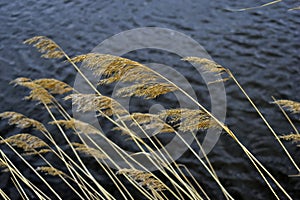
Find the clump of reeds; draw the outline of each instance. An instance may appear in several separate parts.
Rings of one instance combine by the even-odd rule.
[[[64,59],[71,64],[95,92],[91,94],[84,94],[80,93],[66,83],[53,79],[42,79],[34,80],[27,78],[19,78],[11,82],[13,85],[26,87],[31,91],[26,99],[36,101],[44,107],[49,114],[50,118],[48,125],[44,125],[40,122],[15,112],[5,112],[0,115],[2,119],[8,119],[8,123],[22,129],[32,128],[40,132],[44,139],[39,135],[35,134],[22,133],[5,138],[0,135],[1,145],[6,145],[32,172],[48,190],[43,190],[22,173],[21,169],[1,149],[0,166],[4,173],[10,173],[12,182],[23,199],[29,199],[28,189],[39,199],[50,199],[54,197],[58,199],[63,199],[64,195],[58,192],[55,187],[48,182],[45,175],[50,175],[58,178],[80,199],[134,199],[137,193],[147,199],[210,199],[206,188],[199,183],[187,167],[175,161],[157,136],[161,134],[175,134],[203,166],[207,173],[215,182],[226,199],[234,199],[221,181],[207,156],[203,159],[199,155],[185,140],[181,135],[182,132],[192,134],[199,149],[203,150],[201,143],[196,136],[197,132],[206,130],[210,128],[220,128],[231,137],[241,148],[277,199],[279,199],[278,193],[275,189],[280,190],[287,198],[292,199],[277,180],[251,152],[243,145],[232,131],[201,104],[165,76],[140,63],[124,58],[111,55],[94,53],[81,55],[70,58],[55,42],[44,36],[38,36],[25,41],[25,43],[32,44],[42,53],[42,57]],[[118,89],[116,94],[120,96],[137,96],[146,99],[154,99],[158,96],[176,91],[181,92],[189,98],[197,105],[199,109],[174,108],[161,111],[157,114],[130,112],[123,107],[117,100],[103,94],[90,82],[76,64],[83,61],[85,67],[93,71],[94,75],[102,77],[99,82],[99,87],[116,82],[122,82],[130,84]],[[114,126],[112,130],[113,134],[121,133],[126,134],[138,149],[135,155],[145,155],[151,164],[157,168],[157,172],[152,172],[140,161],[125,151],[105,133],[91,124],[73,118],[62,105],[56,95],[65,95],[64,100],[71,100],[78,112],[96,112],[98,116],[104,118]],[[219,82],[233,80],[259,114],[276,138],[279,138],[264,117],[236,79],[230,70],[208,59],[193,57],[187,57],[182,60],[200,64],[205,72],[227,77],[214,81]],[[91,171],[85,161],[86,157],[93,158],[99,167],[106,175],[112,184],[117,190],[119,196],[114,196],[105,185],[107,184],[96,179],[97,175]],[[95,140],[96,136],[107,143],[127,166],[123,167]],[[67,152],[54,138],[59,132],[63,137],[69,149]],[[37,156],[44,164],[36,167],[26,159],[30,156]],[[275,102],[294,111],[298,109],[297,104],[283,101]],[[48,153],[60,161],[61,165],[57,166],[57,163],[47,159]],[[1,189],[0,194],[5,200],[11,198]],[[49,131],[47,126],[56,126],[58,132]],[[284,146],[280,143],[287,154],[297,169],[298,168]],[[71,140],[70,132],[74,134],[80,142]],[[286,138],[295,140],[295,136],[285,136]]]

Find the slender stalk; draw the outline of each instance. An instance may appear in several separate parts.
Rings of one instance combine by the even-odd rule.
[[[0,158],[0,162],[1,161],[8,164],[7,165],[7,166],[10,172],[13,173],[20,178],[23,182],[25,184],[31,189],[38,198],[42,200],[46,199],[51,200],[51,199],[38,188],[25,177],[23,175],[15,166],[8,157],[4,154],[2,150],[0,150],[1,156],[2,154],[3,159]],[[2,160],[4,159],[5,161]]]
[[[276,103],[276,99],[272,96],[272,98],[274,101],[280,109],[282,113],[283,113],[285,117],[288,121],[292,127],[296,134],[299,134],[299,131],[298,130],[290,118],[282,107],[282,106],[277,103]]]
[[[31,165],[27,162],[28,161],[24,159],[23,156],[20,155],[15,149],[16,148],[14,148],[0,136],[0,139],[4,141],[7,146],[24,162],[42,181],[50,190],[58,199],[62,200],[62,199],[58,193],[57,195],[57,193],[48,183],[32,166],[33,165]]]
[[[237,141],[237,139],[234,133],[226,126],[221,122],[211,113],[202,105],[187,93],[186,91],[179,87],[174,83],[170,80],[159,73],[149,68],[152,72],[160,77],[164,80],[171,84],[175,87],[197,105],[199,106],[199,108],[209,115],[220,127],[234,139]],[[251,163],[254,156],[251,154],[253,156],[248,156],[248,154],[245,150],[250,153],[246,148],[245,146],[241,146],[241,144],[242,143],[238,142],[239,146],[243,149],[248,157],[251,161]],[[287,193],[278,182],[279,181],[274,181],[279,188],[283,191],[286,196],[290,198],[290,197]],[[263,168],[270,177],[274,180],[277,180],[264,168]],[[255,161],[257,164],[262,165],[256,158]],[[259,170],[260,175],[262,175]],[[213,174],[211,174],[214,178]],[[273,195],[277,196],[276,194]],[[269,183],[266,184],[269,185]],[[256,168],[257,170],[257,167]],[[273,192],[273,189],[272,190]]]
[[[14,178],[11,178],[12,181],[15,187],[23,200],[29,200],[29,199],[25,192],[24,191],[24,190],[21,186],[13,173],[11,173],[13,177]]]
[[[245,96],[256,111],[264,122],[268,128],[274,136],[286,154],[296,169],[297,169],[298,173],[300,173],[300,169],[293,159],[288,151],[283,144],[280,139],[275,132],[263,115],[259,110],[255,104],[242,87],[234,76],[228,68],[227,71],[227,72],[229,75],[231,77],[238,87],[242,92]]]
[[[11,200],[7,195],[1,188],[0,190],[0,194],[3,198],[5,200]]]
[[[52,113],[48,106],[45,103],[44,106],[47,110],[53,120],[56,122],[57,126],[63,135],[65,139],[68,143],[72,150],[76,156],[78,160],[82,166],[86,171],[92,179],[93,181],[104,195],[109,199],[115,199],[112,195],[105,190],[95,179],[89,171],[84,164],[76,151],[66,135],[61,127],[57,122],[56,118],[55,117]]]

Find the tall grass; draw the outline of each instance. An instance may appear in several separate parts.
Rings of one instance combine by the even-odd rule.
[[[2,147],[6,146],[17,157],[8,156],[7,151],[1,148],[0,166],[3,173],[10,173],[11,180],[22,199],[30,199],[34,196],[39,199],[63,199],[65,195],[59,192],[55,186],[50,184],[47,177],[52,176],[63,183],[78,199],[136,199],[137,195],[146,199],[210,199],[209,193],[201,183],[197,181],[190,169],[174,160],[159,138],[160,134],[171,134],[176,135],[206,171],[226,199],[234,199],[219,178],[216,171],[207,156],[201,157],[188,143],[180,132],[191,134],[194,138],[199,149],[206,155],[196,134],[200,130],[204,131],[210,128],[220,128],[233,139],[245,154],[276,199],[283,195],[288,199],[292,199],[286,191],[271,173],[242,143],[230,128],[217,119],[212,113],[184,90],[163,75],[142,64],[125,58],[104,54],[93,53],[76,56],[71,58],[61,47],[49,38],[40,35],[24,42],[33,45],[42,53],[42,57],[56,59],[63,59],[71,65],[93,90],[91,94],[80,93],[66,83],[53,79],[47,78],[34,80],[24,77],[13,80],[11,84],[28,88],[30,92],[26,99],[38,102],[50,116],[49,124],[45,125],[20,113],[9,111],[0,114],[1,118],[8,119],[8,124],[25,130],[34,129],[41,134],[21,133],[6,138],[0,137]],[[127,97],[137,96],[147,100],[176,91],[181,93],[191,100],[199,109],[195,110],[184,108],[174,108],[161,111],[157,114],[130,112],[123,107],[116,99],[104,95],[100,92],[99,87],[123,81],[129,84],[117,90],[116,95]],[[205,72],[223,75],[222,79],[215,82],[233,81],[258,113],[296,169],[300,172],[298,166],[273,129],[243,88],[230,70],[208,59],[193,57],[185,57],[184,61],[200,64]],[[113,125],[113,134],[122,134],[126,136],[129,144],[136,147],[137,151],[131,156],[106,133],[88,123],[74,119],[63,105],[62,100],[66,101],[71,100],[78,112],[96,112],[98,116]],[[92,171],[87,163],[92,158],[110,183],[117,190],[113,194],[104,181],[99,181],[98,175]],[[77,65],[83,61],[86,68],[92,71],[95,76],[101,76],[98,87],[94,86]],[[95,140],[96,136],[107,143],[126,167],[118,162]],[[279,100],[275,104],[291,109],[295,112],[300,106],[289,101]],[[157,170],[153,172],[142,162],[137,159],[138,155],[144,155]],[[67,148],[61,145],[61,141],[57,141],[55,136],[59,133],[65,141]],[[281,137],[287,139],[299,140],[298,133]],[[29,161],[33,158],[38,158],[44,163],[37,166]],[[7,195],[1,188],[0,195],[5,199],[15,198]],[[26,168],[32,172],[31,176],[25,176],[22,172]],[[24,166],[16,166],[15,161],[16,157],[22,162]],[[288,121],[292,124],[291,120],[286,116]]]

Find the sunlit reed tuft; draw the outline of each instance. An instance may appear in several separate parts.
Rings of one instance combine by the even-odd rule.
[[[14,112],[2,112],[4,113],[0,113],[0,118],[5,118],[9,119],[8,122],[11,125],[15,125],[19,128],[23,129],[27,128],[32,127],[40,131],[45,132],[46,130],[45,126],[41,123],[36,120],[32,119],[31,119],[27,117],[22,114]]]
[[[294,113],[300,113],[300,103],[295,101],[289,100],[277,100],[273,102],[275,103],[290,111]]]
[[[13,146],[17,146],[17,147],[22,149],[27,153],[31,154],[31,153],[35,154],[35,152],[39,153],[43,153],[50,152],[49,145],[41,139],[37,137],[27,133],[23,133],[15,135],[9,137],[4,140],[0,141],[0,143],[8,143],[12,145]],[[38,150],[41,149],[41,151]]]
[[[122,169],[117,172],[117,174],[119,174],[128,175],[134,179],[134,180],[138,181],[141,185],[146,187],[151,190],[162,191],[166,189],[163,183],[160,181],[154,178],[152,173],[146,172],[140,170],[132,169]]]
[[[42,57],[49,58],[62,58],[64,55],[59,46],[52,40],[44,36],[37,36],[24,41],[25,44],[33,44],[33,46],[37,48],[42,54]]]

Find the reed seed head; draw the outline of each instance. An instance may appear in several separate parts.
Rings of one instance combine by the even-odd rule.
[[[295,142],[300,142],[300,135],[298,134],[291,134],[287,135],[284,135],[279,137],[285,140],[289,140]]]
[[[94,148],[88,146],[84,144],[78,143],[72,143],[72,144],[78,152],[82,153],[89,156],[92,156],[99,159],[105,159],[106,157],[102,152]]]
[[[109,97],[103,95],[91,94],[83,94],[79,93],[81,94],[71,94],[64,98],[66,100],[72,99],[72,104],[77,106],[77,111],[80,112],[100,111],[104,114],[108,116],[112,116],[114,114],[123,115],[128,113],[128,111],[123,108],[117,101]]]
[[[167,83],[157,74],[148,67],[144,65],[134,61],[124,58],[116,56],[105,54],[89,53],[91,54],[87,54],[78,56],[71,59],[74,62],[83,62],[84,66],[92,70],[95,75],[105,77],[99,81],[99,84],[108,84],[116,82],[130,82],[134,84],[127,87],[122,88],[117,91],[117,95],[124,96],[124,97],[131,96],[143,96],[148,99],[154,98],[160,95],[175,91],[177,90],[177,87],[169,83]]]
[[[20,134],[14,135],[7,138],[2,141],[0,141],[1,144],[6,143],[8,143],[12,145],[22,149],[26,152],[24,153],[35,154],[50,152],[49,145],[41,139],[37,137],[27,133],[22,133]],[[39,149],[43,150],[44,151],[39,151]]]
[[[33,119],[31,119],[27,117],[22,114],[14,112],[2,112],[4,113],[0,113],[0,118],[10,119],[8,121],[8,123],[11,125],[15,125],[19,128],[23,129],[27,128],[32,127],[42,132],[46,132],[47,131],[44,125],[41,123]]]
[[[52,40],[44,36],[37,36],[33,37],[24,41],[25,44],[31,44],[38,49],[38,51],[42,53],[42,57],[49,58],[60,58],[64,57],[64,54],[60,47]]]
[[[30,89],[31,89],[30,95],[26,97],[25,98],[25,99],[38,101],[39,102],[45,104],[45,105],[52,104],[54,98],[46,89],[35,83],[30,79],[26,78],[18,78],[10,82],[10,84],[14,84],[16,86],[18,85],[26,87]]]
[[[41,166],[39,167],[35,170],[40,171],[48,175],[57,176],[61,176],[59,175],[63,176],[67,176],[66,175],[63,171],[57,169],[57,168],[45,166]]]
[[[121,169],[116,173],[118,174],[127,175],[138,182],[143,186],[144,186],[150,190],[152,190],[161,191],[166,190],[165,185],[159,180],[155,178],[154,178],[152,173],[134,169]]]
[[[219,126],[208,114],[201,110],[185,109],[180,109],[171,109],[162,111],[159,115],[162,120],[166,120],[166,122],[170,124],[174,124],[173,126],[178,128],[179,130],[184,132],[189,131],[205,130],[209,128],[218,128]]]
[[[220,74],[227,70],[222,66],[213,61],[206,58],[192,57],[186,57],[182,59],[182,60],[198,64],[200,64],[203,70],[206,71]]]
[[[277,100],[272,103],[274,103],[279,105],[283,107],[284,108],[285,108],[293,113],[300,113],[300,103],[295,101],[289,100]]]
[[[69,85],[61,81],[54,79],[48,78],[45,78],[41,79],[37,79],[32,82],[44,88],[45,89],[47,89],[50,93],[55,94],[62,94],[67,93],[74,90],[73,89],[70,85]]]
[[[77,131],[78,133],[91,134],[101,134],[101,131],[96,128],[93,126],[89,124],[73,118],[69,120],[58,120],[49,122],[49,124],[54,124],[61,125],[68,129],[73,129]]]

